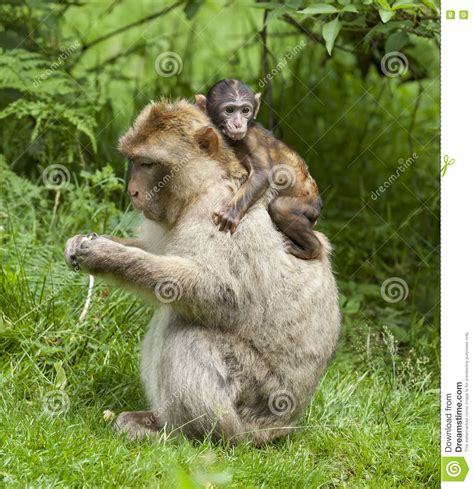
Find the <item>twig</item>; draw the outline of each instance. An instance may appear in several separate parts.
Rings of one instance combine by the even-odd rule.
[[[410,151],[412,155],[413,153],[413,139],[412,135],[413,131],[415,125],[417,112],[420,104],[421,98],[423,91],[423,87],[421,82],[418,82],[419,87],[417,96],[409,128],[408,132],[409,136],[409,141]]]
[[[260,36],[262,41],[262,65],[264,77],[269,71],[268,57],[267,34],[267,21],[268,9],[264,9],[263,26],[260,32]],[[265,93],[267,101],[268,109],[268,127],[271,132],[273,130],[274,122],[274,116],[272,96],[272,91],[271,80],[267,79],[265,86]]]
[[[54,204],[53,209],[52,216],[49,229],[51,231],[53,225],[56,217],[56,213],[59,205],[60,199],[60,190],[56,190]]]
[[[356,158],[360,157],[360,150],[367,134],[370,122],[379,108],[379,103],[387,85],[386,83],[382,83],[379,93],[377,97],[375,106],[371,112],[368,116],[365,121],[364,126],[360,134],[357,139],[358,143],[356,149],[353,154],[353,156],[349,161],[354,162]]]
[[[87,69],[88,72],[94,72],[98,71],[105,66],[109,64],[113,63],[122,57],[126,56],[147,46],[147,42],[137,45],[133,46],[128,49],[108,58],[99,64]]]
[[[319,34],[312,31],[307,28],[302,24],[297,21],[292,17],[288,14],[284,14],[281,18],[286,22],[293,26],[310,39],[314,42],[324,45],[326,44],[323,37]],[[354,54],[353,50],[337,44],[335,44],[333,49],[337,49]]]
[[[81,49],[78,58],[80,58],[84,53],[86,51],[92,47],[110,38],[126,31],[155,19],[164,15],[171,11],[177,7],[185,3],[185,0],[178,0],[177,2],[170,6],[160,11],[138,20],[95,39],[89,43],[84,44]]]
[[[79,323],[82,323],[85,319],[87,315],[91,303],[94,284],[94,277],[93,275],[89,275],[89,283],[87,295],[85,303],[82,311],[79,318]]]

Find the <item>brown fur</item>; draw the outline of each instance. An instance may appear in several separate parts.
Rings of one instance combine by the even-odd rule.
[[[288,252],[302,259],[313,259],[318,257],[322,249],[321,244],[313,232],[313,228],[320,213],[322,204],[317,185],[309,173],[305,162],[298,154],[254,121],[259,108],[260,94],[254,94],[249,87],[239,80],[227,79],[217,82],[206,95],[196,95],[196,105],[208,113],[215,124],[223,133],[239,159],[249,172],[249,177],[247,181],[227,204],[215,211],[216,221],[221,231],[230,231],[234,233],[242,218],[252,205],[265,193],[269,186],[273,189],[275,197],[269,206],[269,213],[277,227],[287,236],[286,247]]]

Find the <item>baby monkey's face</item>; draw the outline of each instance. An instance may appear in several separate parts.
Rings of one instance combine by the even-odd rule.
[[[242,101],[231,101],[221,104],[219,112],[219,116],[220,122],[219,127],[226,136],[235,141],[241,140],[245,137],[247,130],[249,121],[253,120],[255,113],[255,109],[254,104],[246,100]]]
[[[196,95],[196,104],[200,109],[208,114],[214,124],[218,127],[220,131],[230,139],[236,141],[242,140],[246,136],[249,122],[256,118],[260,105],[261,93],[254,93],[246,84],[239,80],[233,79],[226,79],[218,82],[211,88],[206,96],[200,94]]]

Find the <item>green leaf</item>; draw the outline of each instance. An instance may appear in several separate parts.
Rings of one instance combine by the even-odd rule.
[[[395,12],[388,10],[383,9],[379,9],[379,14],[381,19],[383,23],[387,23],[393,16],[395,13]]]
[[[358,13],[357,7],[353,5],[345,5],[341,11],[342,12],[347,12]]]
[[[296,9],[302,8],[303,4],[304,4],[304,0],[291,0],[285,2],[285,6],[289,8]]]
[[[284,6],[280,5],[280,8],[271,10],[268,14],[267,17],[267,23],[275,19],[277,19],[281,17],[286,14],[291,14],[292,16],[295,12],[294,9],[287,6]]]
[[[344,307],[344,313],[349,314],[353,314],[359,311],[361,303],[356,299],[351,298],[353,299],[348,300]]]
[[[189,20],[193,18],[197,13],[200,7],[201,7],[204,2],[204,0],[188,0],[185,5],[184,10],[186,17]]]
[[[307,15],[329,14],[336,13],[339,11],[333,6],[328,4],[321,3],[319,4],[315,4],[299,12],[299,13]]]
[[[400,51],[408,42],[409,38],[408,34],[404,31],[400,31],[390,34],[388,37],[385,44],[385,53]]]
[[[67,379],[66,374],[61,362],[56,362],[54,365],[56,372],[55,387],[59,389],[64,389],[67,383]]]
[[[423,5],[412,3],[414,2],[410,2],[407,0],[396,0],[396,2],[391,6],[392,10],[408,9],[413,8],[421,8],[422,6]]]
[[[283,4],[275,2],[262,2],[264,3],[259,3],[252,6],[255,8],[270,10],[281,9],[283,6]],[[288,5],[286,6],[289,8],[295,9],[289,5]]]
[[[438,7],[433,1],[429,0],[421,0],[423,4],[430,8],[432,10],[436,13],[439,14],[439,9]]]
[[[325,41],[327,50],[330,55],[334,46],[335,41],[341,29],[341,23],[337,17],[335,19],[325,24],[322,29],[322,34]]]

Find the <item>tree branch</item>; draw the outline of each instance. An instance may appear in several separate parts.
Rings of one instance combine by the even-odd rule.
[[[324,46],[326,45],[324,39],[321,35],[310,30],[296,20],[288,14],[284,14],[281,18],[286,22],[294,27],[314,42],[318,43]],[[354,51],[341,45],[335,44],[333,49],[338,49],[350,53],[354,53]]]
[[[138,26],[148,22],[164,15],[181,5],[185,3],[185,0],[179,0],[171,6],[165,8],[146,17],[138,20],[95,39],[88,43],[85,43],[80,50],[79,57],[83,55],[85,51],[96,45],[130,29]]]
[[[260,32],[260,36],[262,41],[262,63],[263,73],[265,77],[269,72],[268,56],[267,37],[267,19],[268,11],[266,8],[264,11],[263,26]],[[274,116],[272,96],[272,91],[271,80],[267,78],[265,85],[265,92],[267,101],[268,109],[268,127],[271,132],[273,130],[274,122]]]

